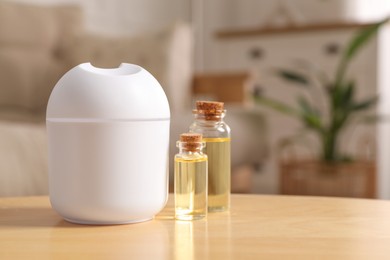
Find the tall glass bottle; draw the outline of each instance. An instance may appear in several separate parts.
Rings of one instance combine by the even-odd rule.
[[[231,173],[230,128],[223,120],[226,113],[224,109],[224,103],[218,102],[196,101],[196,108],[193,112],[195,117],[195,121],[190,127],[190,132],[199,133],[203,135],[203,139],[206,143],[206,147],[205,152],[208,157],[208,211],[211,212],[224,211],[229,209],[230,205]]]
[[[175,155],[174,174],[175,211],[175,218],[181,220],[194,220],[204,218],[207,214],[207,161],[208,157],[202,151],[205,145],[205,144],[202,140],[202,135],[194,133],[188,133],[180,135],[180,141],[176,142],[179,149],[179,153]]]

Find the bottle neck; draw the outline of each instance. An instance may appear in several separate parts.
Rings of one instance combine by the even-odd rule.
[[[211,114],[195,113],[194,115],[196,123],[201,125],[208,126],[212,126],[217,125],[223,122],[223,118],[225,117],[225,112],[216,114]]]
[[[186,142],[177,141],[177,145],[176,145],[179,149],[179,153],[182,154],[189,154],[198,153],[202,153],[203,149],[205,146],[206,145],[205,142],[188,143]]]

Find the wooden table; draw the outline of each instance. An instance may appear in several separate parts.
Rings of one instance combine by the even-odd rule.
[[[390,259],[390,201],[312,197],[241,195],[232,195],[232,208],[230,212],[209,214],[208,219],[191,222],[173,221],[173,203],[171,194],[167,207],[152,221],[136,224],[109,226],[88,226],[71,224],[63,220],[50,208],[48,197],[0,198],[0,259],[176,259],[357,259]]]

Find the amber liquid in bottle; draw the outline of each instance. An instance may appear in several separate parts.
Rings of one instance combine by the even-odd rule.
[[[175,212],[176,219],[183,220],[194,220],[204,218],[207,214],[207,156],[202,156],[204,157],[189,159],[175,158]]]
[[[230,207],[231,161],[230,157],[231,150],[230,127],[223,121],[227,110],[224,110],[224,103],[215,101],[196,101],[196,108],[193,112],[195,118],[194,122],[190,125],[190,132],[202,134],[203,139],[206,143],[205,153],[208,157],[208,212],[214,212],[227,211]]]
[[[206,143],[205,153],[207,154],[209,163],[208,164],[208,210],[211,212],[223,211],[228,210],[230,203],[230,189],[231,185],[230,180],[231,173],[230,162],[230,138],[202,138]]]
[[[180,141],[176,142],[179,149],[179,153],[175,155],[174,170],[175,214],[175,218],[179,220],[195,220],[203,218],[207,216],[207,193],[208,157],[202,151],[206,143],[202,141],[202,135],[194,133],[185,133],[180,136]]]

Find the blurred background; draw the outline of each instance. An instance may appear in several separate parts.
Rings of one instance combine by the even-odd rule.
[[[271,97],[294,107],[303,89],[286,80],[306,84],[308,80],[313,83],[312,106],[325,102],[323,116],[327,115],[326,95],[321,77],[331,81],[337,73],[338,65],[354,36],[359,32],[390,15],[390,0],[286,0],[282,1],[252,0],[71,0],[0,0],[0,196],[36,195],[47,194],[47,160],[45,120],[45,110],[50,91],[65,72],[79,63],[88,62],[100,67],[116,67],[122,62],[139,64],[148,70],[159,80],[169,99],[172,114],[170,158],[177,152],[174,144],[180,133],[186,132],[192,120],[191,110],[196,99],[225,101],[227,112],[226,120],[232,129],[232,191],[243,193],[321,195],[390,199],[390,127],[386,119],[369,124],[357,125],[343,131],[338,143],[339,148],[351,155],[351,159],[339,163],[325,162],[320,158],[321,145],[300,120],[286,116],[257,101],[255,97]],[[379,95],[379,101],[367,110],[372,115],[390,115],[390,37],[389,26],[384,24],[359,50],[349,65],[347,75],[356,87],[353,94],[359,101]],[[279,76],[277,72],[281,68],[297,71],[301,74]],[[313,75],[320,76],[319,83]],[[304,79],[296,76],[306,75]]]

